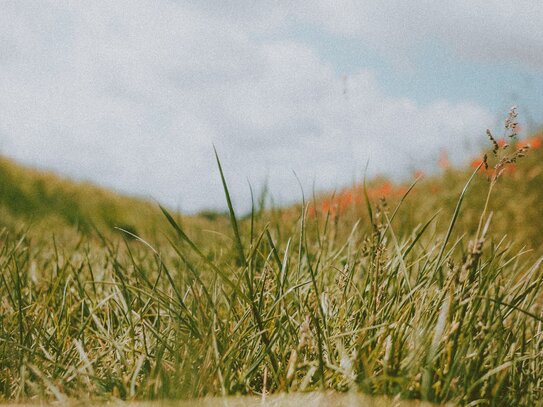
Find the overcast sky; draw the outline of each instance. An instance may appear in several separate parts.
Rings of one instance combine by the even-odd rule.
[[[267,182],[276,202],[296,201],[302,197],[295,173],[308,194],[314,184],[317,190],[339,188],[361,178],[368,161],[370,174],[382,173],[398,177],[419,169],[431,170],[441,149],[447,148],[456,163],[470,156],[485,140],[484,129],[498,127],[511,104],[518,104],[525,129],[536,128],[543,120],[543,2],[517,0],[397,1],[206,1],[140,0],[90,1],[0,0],[0,153],[29,164],[157,200],[186,212],[225,207],[212,145],[216,144],[239,210],[248,209],[249,182],[257,189]]]

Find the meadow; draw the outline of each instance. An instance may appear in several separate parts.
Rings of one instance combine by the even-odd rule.
[[[533,406],[543,401],[543,165],[542,134],[518,140],[514,110],[506,121],[503,138],[488,134],[489,148],[469,166],[454,169],[443,158],[441,173],[400,185],[386,179],[372,179],[348,189],[304,198],[300,204],[285,208],[266,208],[264,200],[254,199],[251,214],[238,215],[229,197],[227,176],[220,170],[229,212],[185,216],[153,203],[120,196],[87,184],[78,184],[25,168],[2,158],[0,204],[2,231],[0,235],[0,402],[15,402],[84,400],[88,401],[178,399],[227,395],[252,395],[329,390],[469,405]]]

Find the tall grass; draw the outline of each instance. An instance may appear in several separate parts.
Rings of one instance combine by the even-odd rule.
[[[366,215],[362,221],[341,221],[339,213],[307,216],[307,205],[291,220],[273,212],[255,211],[249,219],[239,222],[229,196],[227,180],[218,161],[229,210],[231,229],[196,236],[163,207],[165,237],[146,240],[126,230],[126,240],[107,234],[57,236],[48,240],[33,238],[32,230],[15,233],[4,231],[0,237],[0,400],[55,399],[134,399],[183,398],[215,395],[305,391],[321,389],[351,390],[441,402],[450,400],[469,405],[533,405],[543,400],[543,280],[541,262],[514,251],[506,239],[493,239],[490,211],[482,211],[475,234],[468,235],[456,230],[471,183],[458,191],[453,212],[428,213],[426,221],[408,230],[400,227],[405,218],[401,204],[411,198],[406,194],[392,211],[385,202],[374,202],[366,195]],[[481,199],[492,202],[491,191]],[[445,223],[444,233],[435,223]],[[473,178],[485,164],[481,162]]]

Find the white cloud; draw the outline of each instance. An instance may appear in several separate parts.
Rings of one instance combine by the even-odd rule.
[[[410,59],[416,49],[426,42],[439,40],[442,46],[451,50],[461,57],[490,63],[505,62],[515,64],[539,71],[543,70],[543,2],[532,0],[472,0],[442,1],[422,0],[414,1],[393,0],[384,2],[345,0],[316,0],[299,8],[297,14],[300,21],[313,21],[316,25],[336,34],[361,39],[367,44],[396,60],[406,61]]]
[[[450,103],[444,100],[421,106],[408,99],[386,97],[371,72],[363,70],[348,78],[346,95],[342,78],[308,46],[288,38],[260,39],[258,33],[282,26],[283,9],[257,14],[249,10],[244,18],[233,8],[228,14],[174,2],[137,1],[95,2],[39,2],[19,0],[4,2],[0,22],[0,151],[23,161],[133,193],[154,197],[172,206],[191,211],[208,207],[225,207],[211,144],[217,145],[238,207],[247,209],[247,177],[255,186],[267,179],[274,196],[282,202],[299,200],[300,194],[295,171],[309,193],[314,181],[319,189],[345,185],[361,174],[369,158],[371,170],[395,174],[411,167],[433,162],[440,148],[451,145],[460,154],[474,133],[479,134],[493,119],[486,110],[472,103]],[[352,32],[359,30],[355,20],[346,27]],[[270,15],[269,25],[259,24]]]

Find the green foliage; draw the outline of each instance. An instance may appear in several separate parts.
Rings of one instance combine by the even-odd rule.
[[[518,250],[502,233],[505,229],[522,243],[533,234],[521,224],[512,229],[502,211],[517,205],[519,211],[541,210],[522,201],[542,193],[537,172],[531,179],[501,177],[489,195],[489,182],[477,172],[467,187],[468,172],[449,170],[440,180],[444,193],[428,194],[438,179],[428,179],[395,201],[374,201],[365,190],[364,213],[355,208],[344,214],[318,213],[309,216],[308,205],[295,209],[253,210],[253,215],[238,219],[229,198],[226,177],[220,170],[230,213],[210,221],[180,217],[164,208],[160,211],[142,203],[101,192],[91,187],[75,188],[52,177],[53,182],[21,181],[20,167],[2,172],[1,205],[11,209],[12,224],[0,234],[0,400],[57,399],[73,398],[95,400],[117,397],[125,399],[185,398],[212,395],[333,389],[464,404],[532,406],[543,400],[543,280],[539,242],[530,255]],[[73,224],[99,224],[120,226],[119,232],[74,230]],[[30,217],[54,218],[54,229],[24,228]],[[542,163],[528,156],[527,172]],[[150,215],[145,221],[133,216],[143,209]],[[540,232],[542,217],[530,220]]]
[[[16,164],[4,158],[0,158],[0,206],[15,219],[51,226],[58,228],[69,226],[75,227],[84,233],[89,233],[96,227],[109,230],[116,226],[123,225],[134,230],[140,229],[152,229],[160,219],[160,213],[152,204],[139,199],[124,197],[87,183],[78,183],[64,180],[50,173],[29,169]],[[4,221],[4,226],[10,226]]]

